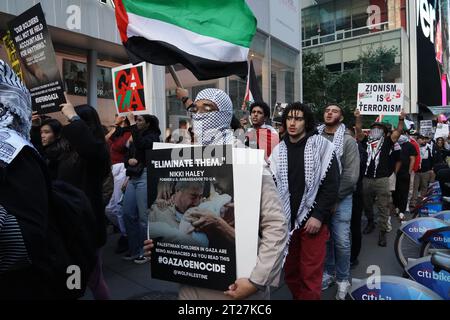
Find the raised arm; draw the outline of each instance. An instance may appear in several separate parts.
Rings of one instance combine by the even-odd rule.
[[[406,115],[403,109],[402,110],[399,118],[399,122],[397,128],[393,132],[391,135],[391,139],[393,143],[396,143],[400,137],[403,132],[404,126],[404,120]]]
[[[355,132],[356,138],[358,141],[362,141],[363,140],[365,136],[362,130],[362,117],[359,110],[357,108],[354,112],[355,120]]]

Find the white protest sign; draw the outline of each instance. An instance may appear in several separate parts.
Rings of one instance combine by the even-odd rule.
[[[360,111],[362,115],[400,115],[404,102],[404,84],[400,83],[362,83],[358,85],[358,94],[357,107]]]
[[[435,134],[434,139],[436,139],[440,137],[447,138],[449,134],[449,126],[448,124],[438,123],[437,126]]]
[[[257,262],[259,221],[260,219],[260,210],[262,183],[263,170],[265,163],[263,150],[240,148],[233,148],[232,155],[232,162],[233,170],[232,174],[233,186],[235,242],[236,254],[236,274],[237,278],[249,278]],[[189,145],[162,143],[153,143],[153,150],[173,149],[180,148],[193,147]],[[252,189],[252,193],[247,191]]]

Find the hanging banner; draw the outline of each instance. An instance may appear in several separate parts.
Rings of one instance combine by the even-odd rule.
[[[117,114],[121,115],[125,115],[131,112],[136,115],[143,114],[150,114],[151,110],[148,102],[148,98],[152,93],[150,92],[152,87],[148,83],[147,64],[144,62],[136,65],[130,64],[114,68],[112,69],[114,96]]]
[[[357,106],[362,115],[400,115],[404,102],[404,84],[398,83],[360,83],[358,86],[358,91]]]
[[[57,66],[55,53],[40,2],[38,4],[23,13],[12,20],[8,25],[11,34],[11,38],[17,51],[17,56],[21,63],[25,83],[31,94],[33,110],[41,114],[55,112],[60,110],[60,104],[65,103],[64,91],[60,73]],[[14,64],[15,60],[10,62]]]

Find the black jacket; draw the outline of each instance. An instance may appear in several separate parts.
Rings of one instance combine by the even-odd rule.
[[[43,148],[43,155],[46,160],[48,167],[51,180],[61,180],[70,184],[84,191],[91,203],[93,209],[96,215],[97,228],[97,246],[102,247],[106,242],[106,226],[105,205],[103,199],[103,184],[111,169],[110,164],[109,152],[105,141],[99,141],[94,137],[89,128],[83,120],[77,120],[64,127],[62,131],[62,138],[68,142],[59,141],[60,146],[55,149],[55,144],[47,147]],[[33,141],[33,145],[39,145],[36,137]]]
[[[47,283],[48,254],[46,238],[49,212],[48,201],[48,186],[45,173],[43,170],[44,164],[38,153],[29,147],[25,147],[7,167],[0,167],[0,203],[10,215],[15,216],[19,225],[28,255],[31,260],[31,266],[26,268],[8,272],[6,276],[0,278],[0,299],[46,299],[51,298]]]
[[[308,138],[315,134],[315,132],[311,132],[304,138],[295,144],[291,143],[287,135],[284,140],[288,149],[288,168],[289,190],[291,195],[290,199],[291,213],[297,213],[304,193],[305,185],[304,151]],[[310,215],[325,224],[329,223],[331,216],[335,209],[338,201],[338,194],[340,174],[339,173],[339,166],[335,155],[332,160],[331,165],[317,193],[315,201],[316,203]],[[293,226],[297,214],[291,214],[291,226]]]
[[[160,138],[159,133],[148,129],[141,132],[137,129],[136,125],[131,126],[131,130],[133,141],[129,147],[129,151],[125,159],[125,166],[126,168],[130,167],[128,160],[133,158],[137,160],[140,166],[146,167],[146,150],[153,150],[153,142],[160,142]]]

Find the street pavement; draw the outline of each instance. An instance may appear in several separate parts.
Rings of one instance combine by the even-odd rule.
[[[151,278],[150,269],[150,263],[139,265],[132,262],[122,260],[120,255],[114,253],[115,246],[119,237],[119,234],[110,234],[106,245],[103,250],[103,267],[105,280],[109,287],[112,300],[169,300],[176,299],[178,290],[178,284],[159,280]],[[378,236],[378,231],[376,230],[371,234],[367,235],[363,235],[361,252],[358,259],[359,263],[355,268],[351,270],[351,277],[361,279],[368,277],[367,268],[372,265],[380,266],[382,275],[389,275],[402,276],[403,271],[396,259],[394,249],[395,238],[399,223],[396,218],[392,217],[392,223],[393,229],[388,235],[388,244],[385,248],[377,246]],[[271,296],[272,300],[291,300],[292,297],[286,285],[282,282],[279,288],[273,290]],[[322,300],[333,300],[336,294],[336,284],[322,293]],[[92,293],[88,290],[83,300],[93,300]],[[365,222],[362,223],[364,228]]]

